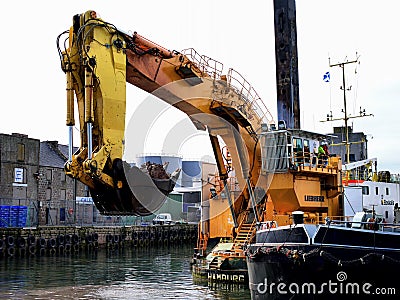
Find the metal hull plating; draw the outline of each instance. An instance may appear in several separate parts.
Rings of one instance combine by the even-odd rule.
[[[397,293],[398,279],[386,274],[396,274],[400,265],[400,250],[398,246],[400,242],[400,232],[379,231],[331,226],[300,225],[295,232],[294,227],[286,226],[269,231],[259,231],[257,235],[257,243],[250,245],[246,252],[249,277],[249,285],[253,299],[308,299],[367,298],[376,296],[379,291],[384,291],[386,296],[392,296]],[[270,241],[261,243],[261,239]]]

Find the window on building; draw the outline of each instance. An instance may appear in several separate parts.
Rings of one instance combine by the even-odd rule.
[[[389,217],[388,211],[385,211],[385,218],[388,219]]]
[[[47,188],[46,191],[46,200],[51,200],[51,196],[52,192],[51,188]]]
[[[377,187],[375,187],[375,194],[378,195],[379,193],[379,188]]]
[[[362,194],[365,195],[369,195],[369,187],[367,186],[362,186]]]
[[[66,218],[65,212],[65,208],[60,208],[60,221],[64,222]]]
[[[17,146],[17,161],[25,161],[25,145],[21,143],[18,143]]]
[[[386,195],[389,195],[389,189],[390,188],[386,187]]]
[[[66,200],[66,190],[65,189],[61,189],[60,192],[60,200]]]
[[[46,179],[50,181],[52,180],[52,170],[51,169],[47,169],[46,172]]]
[[[355,162],[356,161],[355,156],[355,154],[351,154],[350,152],[349,157],[350,162]]]

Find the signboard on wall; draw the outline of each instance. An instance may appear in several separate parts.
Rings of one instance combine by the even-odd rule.
[[[76,203],[79,204],[85,204],[94,205],[94,203],[92,197],[76,197]]]
[[[15,168],[14,171],[14,182],[17,183],[23,183],[24,181],[24,169],[22,168]]]

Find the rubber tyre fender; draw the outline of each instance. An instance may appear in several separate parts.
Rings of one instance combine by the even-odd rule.
[[[71,235],[68,234],[64,236],[64,244],[71,244]]]
[[[72,237],[72,243],[74,244],[78,244],[79,242],[79,236],[77,234],[73,234]]]
[[[58,234],[56,241],[57,239],[57,245],[64,245],[65,241],[65,239],[64,235],[60,234],[59,236]]]
[[[25,238],[20,236],[20,237],[17,238],[17,247],[21,249],[25,249],[26,247],[26,242]]]
[[[34,245],[36,244],[36,240],[35,236],[31,235],[30,234],[27,238],[27,242],[30,247],[30,245]]]
[[[6,243],[8,247],[13,246],[14,246],[15,242],[15,238],[12,236],[7,236],[6,239]]]
[[[37,255],[36,254],[36,247],[35,245],[31,245],[28,247],[28,251],[31,256]]]
[[[13,257],[15,254],[16,253],[15,248],[14,246],[11,246],[7,248],[7,254],[9,257]]]
[[[38,240],[38,246],[41,248],[45,248],[46,246],[46,239],[42,237],[41,236]]]

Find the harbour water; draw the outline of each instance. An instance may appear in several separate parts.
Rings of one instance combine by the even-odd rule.
[[[250,292],[246,286],[237,286],[227,285],[211,286],[207,283],[194,281],[190,269],[190,260],[194,248],[190,246],[172,246],[174,247],[148,248],[129,248],[112,252],[101,249],[96,253],[81,253],[71,256],[54,256],[1,258],[0,263],[0,299],[238,299],[243,300],[250,299]]]

